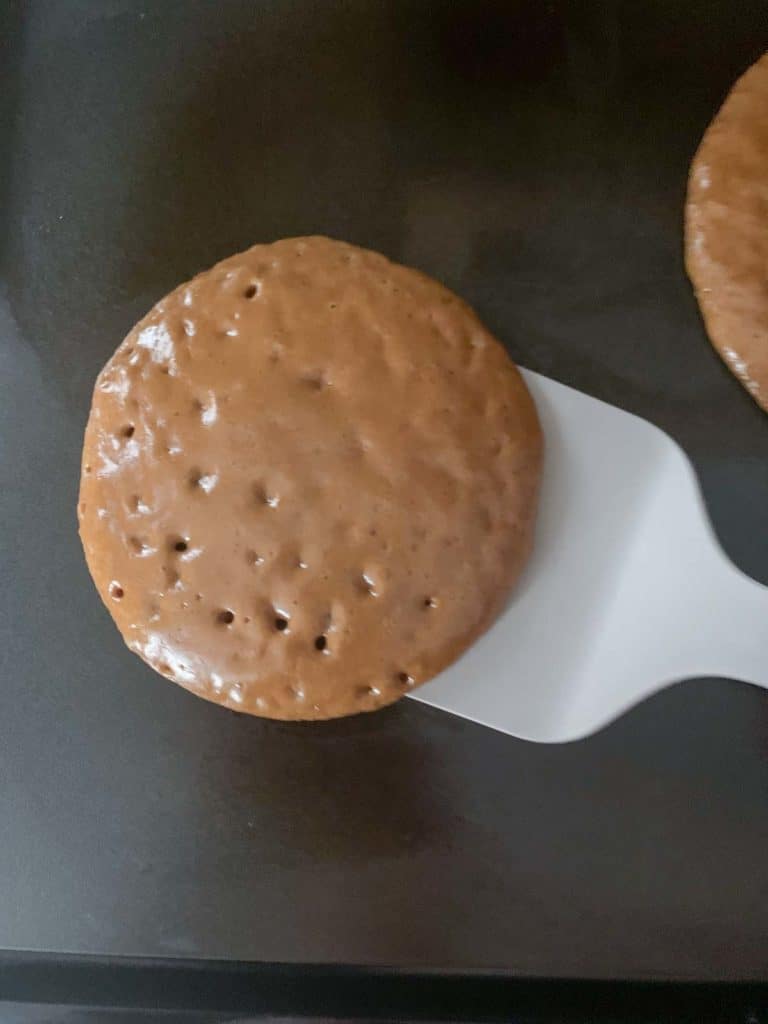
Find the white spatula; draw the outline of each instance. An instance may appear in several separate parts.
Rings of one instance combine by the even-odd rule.
[[[693,470],[684,453],[667,435],[643,420],[529,371],[525,376],[538,405],[546,439],[546,462],[536,549],[524,579],[498,622],[456,665],[414,693],[412,698],[515,736],[546,742],[568,741],[590,733],[648,695],[673,682],[696,676],[726,676],[768,687],[768,589],[740,573],[721,551],[710,526]]]

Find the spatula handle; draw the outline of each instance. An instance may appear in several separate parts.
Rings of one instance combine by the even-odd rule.
[[[678,663],[678,676],[722,676],[751,682],[768,688],[768,588],[738,570],[722,550],[709,521],[693,469],[681,452],[672,453],[669,464],[672,472],[658,511],[657,537],[664,537],[659,570],[665,582],[666,598],[671,598],[670,630],[667,634],[668,649]]]
[[[690,617],[701,623],[698,650],[699,672],[703,674],[730,677],[750,682],[768,688],[768,587],[762,585],[742,573],[722,556],[718,571],[713,573],[706,589],[691,595]]]
[[[723,552],[711,527],[692,466],[680,450],[669,445],[660,464],[634,540],[627,553],[621,586],[605,623],[604,663],[622,664],[623,687],[636,701],[664,684],[687,678],[719,676],[751,682],[768,688],[768,588],[740,572]]]

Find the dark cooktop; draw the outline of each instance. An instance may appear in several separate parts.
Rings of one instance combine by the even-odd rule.
[[[677,437],[696,464],[718,535],[737,565],[768,583],[768,421],[710,351],[682,265],[682,214],[687,166],[704,128],[733,79],[768,46],[768,7],[762,2],[633,3],[395,0],[383,3],[292,0],[32,0],[4,4],[0,37],[0,198],[2,273],[0,316],[0,659],[3,697],[0,724],[0,948],[63,952],[492,970],[518,975],[603,978],[768,979],[768,693],[732,681],[692,681],[663,692],[590,740],[560,747],[519,742],[408,701],[373,716],[308,727],[264,722],[220,710],[159,679],[124,648],[86,573],[74,521],[81,438],[95,374],[135,319],[175,283],[257,240],[319,231],[371,247],[435,275],[468,299],[521,363],[644,416]]]

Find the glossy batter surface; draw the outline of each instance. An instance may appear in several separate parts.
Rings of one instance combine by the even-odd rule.
[[[262,244],[224,261],[168,295],[130,333],[98,377],[84,443],[79,511],[81,538],[95,584],[129,647],[162,674],[201,696],[236,710],[283,719],[326,718],[374,709],[397,699],[453,661],[494,619],[527,558],[532,542],[542,451],[539,421],[525,384],[503,349],[466,305],[436,282],[373,253],[321,237]]]
[[[733,373],[762,407],[768,411],[768,58],[766,54],[739,79],[707,131],[691,166],[686,209],[686,261],[711,341]]]

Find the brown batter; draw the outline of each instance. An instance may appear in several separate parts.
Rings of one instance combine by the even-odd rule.
[[[452,662],[492,622],[522,568],[531,546],[543,443],[534,406],[517,369],[468,307],[437,283],[380,255],[320,237],[262,244],[224,261],[168,295],[132,330],[98,377],[85,437],[79,510],[81,536],[93,580],[129,647],[162,674],[197,694],[235,710],[284,719],[320,719],[369,710],[390,703]]]
[[[768,55],[764,56],[739,79],[705,134],[690,171],[686,212],[686,262],[712,343],[733,372],[762,407],[768,411]]]

